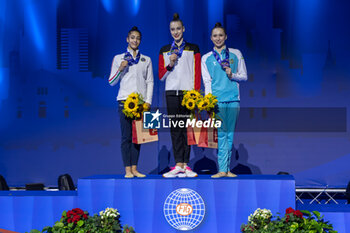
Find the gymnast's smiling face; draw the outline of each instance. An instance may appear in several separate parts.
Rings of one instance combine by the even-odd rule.
[[[224,30],[223,29],[218,27],[219,28],[215,28],[212,30],[211,39],[213,43],[216,48],[222,48],[225,44],[226,39],[227,41],[227,36]]]
[[[176,42],[180,42],[183,38],[183,34],[185,30],[185,28],[182,24],[181,21],[172,21],[170,24],[170,32],[172,36],[175,41]]]
[[[128,47],[133,50],[137,50],[140,44],[141,40],[141,36],[139,32],[137,31],[131,31],[128,36],[127,39]]]

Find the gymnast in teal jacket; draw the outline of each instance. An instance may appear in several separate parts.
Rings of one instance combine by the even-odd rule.
[[[239,112],[240,103],[239,82],[247,80],[247,75],[245,63],[242,55],[239,50],[226,47],[225,42],[227,38],[226,30],[222,27],[221,23],[216,23],[216,24],[211,33],[211,39],[214,45],[214,49],[203,56],[201,62],[202,75],[205,88],[205,94],[211,93],[217,97],[218,101],[218,111],[217,115],[222,121],[222,125],[218,130],[218,158],[219,172],[211,177],[213,178],[228,177],[235,177],[236,175],[230,172],[230,163],[232,151],[234,132],[237,119]]]

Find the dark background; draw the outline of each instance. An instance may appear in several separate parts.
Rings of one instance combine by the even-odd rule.
[[[10,186],[20,186],[26,183],[42,182],[55,187],[59,174],[70,173],[75,180],[80,177],[96,174],[115,174],[124,173],[120,152],[120,130],[115,98],[119,87],[110,87],[107,81],[113,56],[125,51],[127,31],[136,24],[142,32],[141,53],[152,57],[155,80],[153,107],[164,107],[164,84],[158,80],[157,68],[159,48],[172,41],[169,31],[169,23],[174,12],[178,12],[186,28],[184,36],[187,41],[198,44],[203,55],[211,50],[210,32],[216,21],[222,22],[227,29],[228,36],[227,45],[241,50],[245,58],[249,80],[241,85],[241,111],[235,137],[231,168],[237,173],[270,174],[285,171],[295,175],[297,186],[345,187],[350,178],[350,139],[349,135],[350,75],[350,26],[349,3],[345,1],[320,0],[250,0],[244,1],[222,0],[88,0],[82,1],[70,0],[0,0],[0,174],[4,175]],[[160,141],[142,146],[139,167],[142,172],[157,174],[174,164],[169,132],[160,132]],[[216,172],[216,150],[192,147],[191,164],[198,172],[204,169]]]

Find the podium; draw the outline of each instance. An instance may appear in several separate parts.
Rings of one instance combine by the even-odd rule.
[[[235,178],[227,178],[213,179],[206,175],[201,175],[195,178],[174,178],[166,179],[158,175],[149,175],[145,178],[125,179],[123,175],[97,175],[78,179],[78,191],[0,191],[0,228],[20,232],[28,232],[32,229],[42,230],[43,227],[52,225],[59,220],[63,211],[78,207],[89,212],[91,216],[108,207],[116,208],[121,213],[121,225],[127,224],[134,227],[137,233],[167,232],[182,232],[171,226],[165,216],[166,211],[164,209],[170,206],[165,204],[168,197],[177,190],[190,190],[201,198],[205,212],[200,210],[194,218],[198,218],[199,225],[186,232],[211,232],[215,233],[230,232],[240,232],[241,223],[246,223],[248,216],[258,208],[266,208],[271,210],[273,214],[277,212],[284,213],[285,209],[289,207],[295,208],[295,182],[293,177],[288,175],[240,175]],[[178,217],[175,211],[166,217],[182,219],[195,213],[197,199],[190,199],[193,203],[183,203],[173,205],[179,207],[178,212],[183,215]]]
[[[142,179],[125,179],[121,176],[111,175],[98,175],[79,179],[78,184],[78,190],[79,204],[81,208],[92,213],[96,213],[107,207],[117,208],[121,214],[121,223],[133,226],[138,233],[163,232],[180,232],[170,225],[165,217],[164,208],[164,204],[168,196],[174,191],[180,189],[192,190],[199,194],[204,202],[205,206],[205,212],[204,217],[199,225],[189,232],[214,232],[220,233],[229,231],[232,232],[240,232],[240,227],[242,223],[246,223],[248,216],[258,208],[266,208],[271,210],[274,214],[278,212],[284,213],[286,208],[290,207],[295,208],[295,182],[293,177],[288,175],[240,175],[235,178],[229,178],[213,179],[208,175],[202,175],[196,178],[176,178],[166,179],[159,176],[154,176],[150,175]]]

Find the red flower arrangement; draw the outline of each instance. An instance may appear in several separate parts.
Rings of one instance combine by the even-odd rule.
[[[62,218],[67,217],[66,221],[69,223],[71,223],[78,224],[76,223],[80,220],[84,220],[88,219],[88,215],[84,211],[79,208],[74,208],[76,209],[69,210],[66,214],[66,216],[63,215]]]
[[[315,211],[310,212],[306,210],[299,211],[290,207],[287,208],[283,217],[278,216],[272,216],[271,221],[259,221],[259,218],[256,218],[255,213],[248,217],[248,223],[241,226],[241,231],[244,233],[281,232],[292,232],[297,233],[314,232],[337,233],[333,228],[332,224],[324,220],[323,216],[319,212]],[[260,210],[258,209],[254,213]]]
[[[294,209],[290,207],[286,209],[286,221],[287,223],[292,215],[297,217],[301,219],[303,219],[303,215],[301,211],[297,210],[294,210]]]
[[[76,233],[81,232],[85,233],[94,232],[102,232],[135,233],[134,229],[126,225],[122,227],[119,219],[120,215],[117,209],[109,208],[103,211],[100,211],[101,215],[94,214],[93,216],[89,216],[89,213],[79,208],[75,208],[68,211],[63,211],[61,219],[51,226],[44,227],[42,231],[32,230],[31,233],[38,233],[42,232],[59,233],[65,232],[68,233]]]

